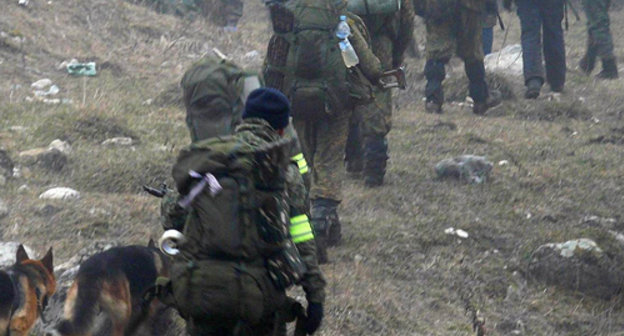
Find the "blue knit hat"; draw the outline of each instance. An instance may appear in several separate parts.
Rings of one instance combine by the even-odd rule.
[[[276,130],[284,129],[289,124],[290,108],[290,103],[287,97],[278,90],[271,88],[260,88],[251,92],[247,99],[242,117],[243,119],[250,118],[260,118],[265,120]]]

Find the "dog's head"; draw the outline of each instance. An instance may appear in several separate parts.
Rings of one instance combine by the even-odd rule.
[[[46,308],[49,297],[53,295],[56,289],[56,280],[54,275],[53,260],[53,255],[52,246],[50,248],[42,259],[36,260],[30,258],[22,245],[20,245],[17,250],[16,255],[16,261],[14,267],[19,270],[22,270],[23,274],[27,275],[29,281],[34,288],[40,313]]]

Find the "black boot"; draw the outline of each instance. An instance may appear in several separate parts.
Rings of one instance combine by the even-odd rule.
[[[619,77],[618,73],[618,69],[616,61],[614,57],[610,57],[612,58],[603,58],[602,61],[602,70],[597,76],[598,79],[616,79]]]
[[[588,75],[594,70],[597,56],[597,49],[592,43],[590,38],[588,41],[586,54],[581,59],[579,62],[579,67],[581,71]]]
[[[366,136],[364,142],[364,168],[363,173],[366,187],[374,187],[381,186],[385,175],[388,156],[388,146],[385,137],[380,135]]]
[[[536,99],[540,94],[541,88],[543,84],[543,80],[540,78],[535,77],[537,78],[531,78],[531,79],[527,81],[526,86],[527,88],[525,94],[525,98],[528,99]]]
[[[444,96],[442,87],[442,83],[446,75],[445,70],[445,62],[442,60],[427,60],[424,71],[427,81],[425,89],[426,103],[426,111],[430,113],[442,113],[442,105],[444,101]]]
[[[319,263],[324,263],[328,262],[326,250],[328,246],[337,246],[341,240],[341,227],[337,212],[337,209],[339,202],[331,199],[320,198],[312,200],[311,219],[316,241]]]
[[[487,84],[485,80],[485,70],[483,61],[475,61],[465,64],[465,71],[469,81],[469,93],[473,100],[474,104],[473,109],[473,113],[480,115],[484,114],[490,108],[500,104],[501,102],[501,95],[497,90],[490,95]]]
[[[346,145],[345,154],[345,164],[347,173],[349,177],[354,178],[360,178],[362,173],[363,165],[363,148],[359,122],[353,122],[350,126]]]

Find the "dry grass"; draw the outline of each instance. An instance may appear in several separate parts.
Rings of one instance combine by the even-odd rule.
[[[323,268],[329,283],[326,323],[320,335],[471,335],[471,316],[466,311],[466,301],[482,312],[491,335],[508,335],[517,330],[524,335],[619,335],[624,326],[620,298],[607,302],[526,280],[525,266],[532,249],[543,243],[588,236],[613,249],[615,258],[622,258],[620,246],[604,237],[605,230],[624,230],[622,175],[624,86],[621,81],[605,83],[581,75],[575,68],[585,43],[584,23],[573,23],[566,36],[570,70],[566,93],[558,101],[545,98],[536,102],[523,101],[521,78],[493,79],[506,89],[508,102],[485,117],[475,117],[468,108],[449,103],[443,116],[425,114],[421,100],[423,60],[408,60],[410,88],[399,96],[390,140],[391,160],[385,187],[367,190],[357,181],[347,180],[344,185],[345,199],[340,209],[346,238],[342,247],[329,251],[333,262]],[[59,261],[64,261],[92,239],[111,239],[140,244],[159,234],[157,200],[141,194],[138,186],[168,179],[169,167],[179,148],[188,142],[183,112],[176,104],[175,88],[186,66],[215,46],[248,67],[258,69],[269,33],[266,11],[257,1],[249,1],[239,32],[229,36],[201,18],[190,22],[121,1],[90,0],[75,3],[32,1],[28,9],[18,7],[13,0],[1,0],[0,30],[9,36],[0,40],[0,143],[15,158],[19,151],[47,145],[54,138],[68,139],[74,149],[67,167],[59,173],[32,170],[23,178],[9,180],[0,197],[10,205],[11,216],[0,220],[1,240],[20,240],[41,251],[52,243]],[[509,160],[509,166],[495,166],[491,182],[478,186],[435,180],[432,167],[440,159],[467,153],[485,155],[492,161]],[[24,102],[30,83],[47,76],[61,87],[61,97],[73,99],[74,104],[57,106]],[[55,69],[61,61],[74,58],[98,61],[100,74],[83,82]],[[53,184],[74,187],[84,194],[77,202],[45,202],[36,197]],[[458,100],[463,100],[463,64],[454,62],[446,85]],[[102,147],[99,142],[110,136],[129,136],[138,141],[133,148]],[[581,220],[588,214],[616,219],[606,227],[590,227]],[[510,29],[508,44],[519,40],[517,17],[503,14]],[[466,230],[471,238],[462,241],[442,233],[450,226]],[[624,55],[624,37],[615,33],[616,55]],[[613,13],[615,32],[624,28],[622,12]],[[48,203],[59,210],[51,214],[41,210]],[[495,49],[499,47],[504,35],[497,31]],[[24,132],[9,131],[15,125],[28,127]],[[261,57],[245,56],[255,49]],[[30,186],[28,191],[17,191],[22,184]],[[417,39],[424,41],[420,26]]]

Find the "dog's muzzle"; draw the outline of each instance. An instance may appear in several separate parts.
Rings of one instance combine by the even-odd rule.
[[[179,231],[175,230],[166,230],[163,234],[159,240],[159,246],[162,252],[166,254],[172,256],[177,256],[180,252],[179,247],[185,243],[186,239],[184,235]]]

